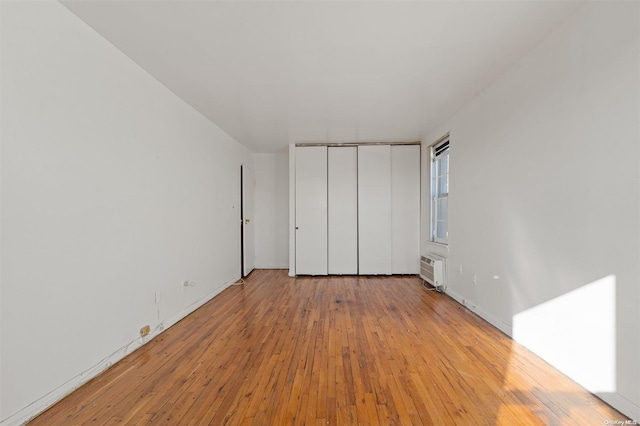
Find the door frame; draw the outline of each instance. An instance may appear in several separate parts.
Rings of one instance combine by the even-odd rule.
[[[253,217],[245,217],[248,215],[253,216],[255,213],[255,206],[251,198],[247,202],[247,191],[248,197],[255,197],[255,188],[249,190],[251,184],[255,186],[255,172],[251,167],[241,164],[240,167],[240,265],[240,272],[242,277],[248,276],[255,268],[255,242],[252,244],[247,244],[247,234],[251,235],[250,230],[246,229],[254,224],[249,225],[250,221],[254,219]],[[254,210],[246,212],[248,203]],[[247,259],[252,259],[248,266]],[[249,250],[254,250],[253,254]],[[247,177],[250,178],[248,182]]]
[[[244,165],[240,164],[240,169],[240,210],[239,208],[240,216],[240,271],[241,277],[245,277],[245,255],[244,232],[244,176],[243,169]]]

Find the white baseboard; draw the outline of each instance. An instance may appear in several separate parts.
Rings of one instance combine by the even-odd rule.
[[[463,301],[463,296],[458,293],[454,290],[448,287],[446,287],[444,291],[446,295],[447,295],[456,301],[460,304],[464,306]]]
[[[282,269],[286,270],[290,269],[288,264],[272,264],[260,265],[256,264],[255,269],[278,269],[278,270]]]
[[[640,407],[631,401],[616,393],[595,393],[595,395],[611,406],[632,419],[636,422],[640,424]],[[622,420],[620,419],[606,419],[609,420]]]
[[[16,426],[24,424],[35,417],[78,388],[145,344],[206,303],[221,292],[240,279],[240,274],[190,305],[165,319],[147,336],[135,339],[104,358],[96,364],[48,393],[0,422],[0,426]]]
[[[496,317],[488,313],[478,306],[476,302],[466,299],[460,294],[447,286],[445,293],[469,310],[479,316],[504,333],[508,336],[512,338],[512,326],[503,322]]]

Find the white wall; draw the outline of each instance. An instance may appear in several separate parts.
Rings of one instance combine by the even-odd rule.
[[[288,236],[289,214],[289,166],[288,151],[279,153],[253,154],[256,177],[255,200],[255,260],[256,268],[273,268],[286,269],[289,265],[289,247]]]
[[[2,217],[1,325],[0,418],[6,425],[20,422],[140,345],[139,329],[148,323],[155,334],[239,278],[239,164],[253,162],[247,150],[184,103],[57,2],[2,2],[2,138],[1,181]],[[185,279],[196,283],[195,287],[183,288]]]
[[[640,323],[640,200],[639,196],[640,160],[640,4],[636,2],[594,2],[585,6],[423,142],[426,146],[450,130],[451,154],[449,277],[448,292],[459,300],[464,298],[475,311],[620,410],[637,419],[640,415],[640,341],[637,330]],[[423,253],[434,250],[435,245],[423,243]],[[594,373],[604,380],[593,381]],[[428,220],[423,214],[424,230]]]

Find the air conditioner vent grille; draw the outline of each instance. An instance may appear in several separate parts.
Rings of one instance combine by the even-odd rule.
[[[445,259],[439,256],[431,254],[426,255],[421,257],[420,268],[420,277],[425,281],[440,291],[444,290],[445,280]]]

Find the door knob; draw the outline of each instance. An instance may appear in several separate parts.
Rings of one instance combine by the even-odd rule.
[[[245,223],[250,223],[250,219],[246,218],[248,219],[245,219]]]

